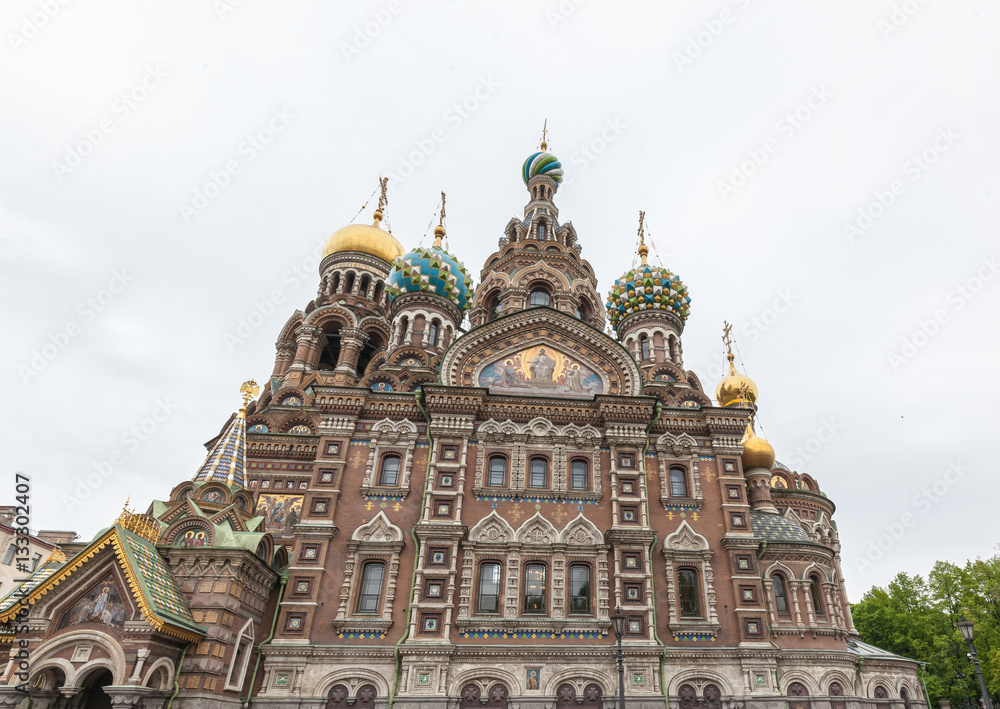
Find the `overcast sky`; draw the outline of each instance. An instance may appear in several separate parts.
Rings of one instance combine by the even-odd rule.
[[[15,470],[32,476],[31,527],[73,529],[87,538],[113,521],[128,495],[140,509],[195,473],[212,438],[239,404],[239,383],[270,376],[277,334],[288,316],[316,295],[318,247],[333,230],[351,221],[384,174],[392,177],[388,223],[407,248],[424,237],[442,191],[447,191],[450,248],[478,274],[510,217],[520,216],[527,196],[518,174],[548,118],[550,150],[562,160],[568,177],[556,198],[562,221],[572,220],[604,294],[633,259],[638,210],[644,209],[657,255],[691,288],[692,308],[684,338],[685,360],[711,391],[722,372],[721,322],[732,321],[743,363],[760,387],[760,417],[781,461],[813,476],[836,503],[850,597],[901,572],[926,573],[937,559],[957,561],[994,552],[999,488],[995,451],[1000,380],[989,362],[996,352],[1000,277],[997,233],[1000,5],[975,1],[843,0],[834,4],[745,0],[619,3],[586,1],[276,3],[262,0],[141,3],[6,0],[0,7],[0,165],[1,364],[9,395],[0,415],[5,444],[0,499],[13,502]]]

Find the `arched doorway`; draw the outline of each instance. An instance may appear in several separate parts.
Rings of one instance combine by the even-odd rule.
[[[109,669],[100,669],[88,676],[82,685],[84,689],[79,706],[83,709],[111,709],[112,705],[111,697],[103,691],[103,687],[113,685],[113,675]]]
[[[679,709],[695,709],[698,703],[696,690],[691,684],[685,684],[680,687],[678,691],[679,703]]]
[[[478,685],[473,684],[469,684],[462,689],[460,697],[460,709],[473,709],[481,706],[480,698],[482,693]]]
[[[370,684],[365,684],[358,689],[354,709],[374,709],[376,694],[376,690],[374,686]]]

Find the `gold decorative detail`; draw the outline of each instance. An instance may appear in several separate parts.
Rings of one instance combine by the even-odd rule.
[[[115,523],[156,545],[160,534],[159,524],[144,514],[140,514],[128,509],[128,501],[117,519]]]
[[[752,425],[748,423],[747,428],[741,443],[743,447],[742,462],[745,470],[750,470],[755,468],[772,469],[775,461],[775,453],[773,447],[764,439],[759,437],[754,433]]]
[[[441,193],[441,203],[439,225],[434,228],[434,233],[435,237],[434,242],[434,248],[442,248],[442,239],[445,235],[445,231],[444,222],[446,214],[445,209],[446,196],[444,190]]]
[[[259,387],[255,381],[251,379],[245,382],[241,385],[240,390],[243,395],[243,410],[245,410],[250,400],[256,397],[259,392]]]
[[[56,544],[50,554],[46,559],[43,565],[53,562],[58,563],[64,563],[67,561],[67,557],[58,544]]]
[[[758,397],[758,388],[752,379],[736,371],[732,349],[731,324],[724,321],[723,341],[726,347],[729,366],[729,371],[716,387],[715,397],[719,405],[724,407],[745,408],[753,409]]]
[[[540,149],[544,151],[548,149],[547,138],[547,117],[543,124],[543,130],[541,139],[540,144]]]

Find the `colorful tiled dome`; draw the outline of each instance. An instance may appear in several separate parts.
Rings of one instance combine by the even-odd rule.
[[[620,321],[629,314],[646,310],[666,310],[674,312],[682,321],[686,320],[689,314],[691,300],[686,287],[677,276],[663,267],[643,264],[639,268],[630,271],[616,281],[610,292],[606,306],[611,324],[616,330]]]
[[[417,247],[396,260],[388,277],[387,293],[393,298],[403,293],[420,291],[433,292],[449,299],[463,312],[468,308],[468,302],[473,294],[472,280],[465,266],[447,251],[436,245],[428,249]]]
[[[530,155],[525,161],[522,168],[522,178],[525,184],[533,177],[537,175],[544,175],[550,177],[558,183],[562,182],[564,172],[560,163],[555,156],[550,153],[543,150]]]

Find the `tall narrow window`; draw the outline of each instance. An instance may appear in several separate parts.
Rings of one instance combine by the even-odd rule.
[[[438,339],[438,325],[436,321],[432,321],[429,326],[428,338],[428,342],[430,346],[436,346]]]
[[[640,343],[641,359],[644,361],[650,359],[649,343],[648,338],[645,334],[640,337]]]
[[[550,295],[546,290],[538,288],[532,291],[530,295],[530,307],[546,307],[550,305]]]
[[[670,496],[684,498],[688,497],[688,493],[686,471],[682,468],[675,467],[670,469],[669,474],[670,492]]]
[[[772,581],[776,607],[777,611],[779,615],[789,615],[789,608],[784,579],[779,573],[772,576]]]
[[[349,294],[353,292],[355,281],[355,275],[353,272],[349,272],[345,278],[345,287],[344,289],[345,293]]]
[[[15,544],[11,543],[6,550],[4,554],[2,562],[5,564],[10,565],[16,550]]]
[[[500,563],[489,563],[483,563],[480,567],[477,611],[483,613],[499,613],[500,575]]]
[[[227,689],[241,690],[244,682],[247,667],[254,643],[253,621],[248,620],[238,634],[226,682]]]
[[[399,456],[395,455],[385,455],[382,460],[379,478],[379,485],[386,486],[397,486],[399,483],[399,476],[401,460]]]
[[[401,346],[406,343],[406,338],[408,333],[409,323],[409,319],[406,317],[404,317],[401,322],[399,342]]]
[[[591,570],[589,566],[584,564],[575,564],[570,567],[570,613],[587,614],[591,613]]]
[[[823,616],[824,612],[820,588],[820,582],[818,576],[814,574],[810,576],[810,592],[814,611],[817,616]]]
[[[491,302],[491,304],[488,309],[489,309],[489,320],[494,320],[501,316],[502,310],[502,302],[499,296],[496,296]]]
[[[680,606],[680,616],[686,618],[697,618],[701,617],[698,588],[697,572],[692,569],[680,569],[678,572],[678,582]]]
[[[536,488],[546,488],[548,485],[548,461],[543,458],[533,458],[530,462],[530,466],[529,487]]]
[[[546,235],[546,226],[545,222],[539,222],[537,229],[537,236],[538,240],[546,240],[547,236]]]
[[[544,613],[546,609],[546,567],[541,564],[527,564],[525,570],[524,612],[529,613]]]
[[[378,613],[385,567],[382,562],[369,562],[364,565],[357,607],[357,613]]]
[[[506,484],[507,462],[506,458],[502,456],[492,456],[489,460],[489,466],[487,484],[490,487],[502,487]]]
[[[578,459],[571,461],[570,486],[572,490],[587,490],[589,487],[589,467],[586,461]]]

